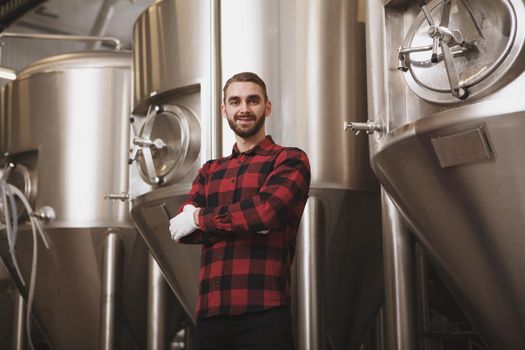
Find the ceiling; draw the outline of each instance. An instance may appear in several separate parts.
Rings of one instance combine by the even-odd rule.
[[[97,18],[107,14],[107,28],[99,28],[98,34],[116,37],[126,42],[131,43],[133,24],[141,12],[152,3],[152,0],[48,0],[25,14],[9,27],[6,31],[40,32],[62,34],[66,34],[89,35],[94,28]]]

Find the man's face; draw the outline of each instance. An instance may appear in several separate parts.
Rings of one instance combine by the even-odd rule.
[[[262,88],[254,82],[233,82],[228,87],[225,93],[225,102],[222,107],[223,115],[227,118],[230,128],[239,136],[243,138],[250,138],[261,133],[264,135],[264,124],[266,116],[270,115],[271,111],[271,102],[265,100]]]

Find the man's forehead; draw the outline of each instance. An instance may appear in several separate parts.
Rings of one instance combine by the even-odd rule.
[[[258,96],[263,97],[263,92],[262,88],[257,84],[253,82],[232,82],[228,87],[226,91],[226,97],[228,98],[233,96],[240,97],[244,97],[257,95]]]

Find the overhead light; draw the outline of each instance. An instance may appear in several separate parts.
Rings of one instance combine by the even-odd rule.
[[[15,71],[11,69],[3,67],[0,67],[0,79],[13,80],[15,80],[17,76]]]

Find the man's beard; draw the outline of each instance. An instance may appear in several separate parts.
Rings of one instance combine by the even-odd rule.
[[[253,136],[257,134],[265,124],[266,115],[263,115],[252,127],[248,128],[244,128],[236,124],[235,119],[239,116],[234,116],[233,120],[227,118],[229,126],[234,132],[237,136],[244,138],[248,138]],[[249,116],[256,120],[256,116],[252,113],[244,114],[244,116]]]

